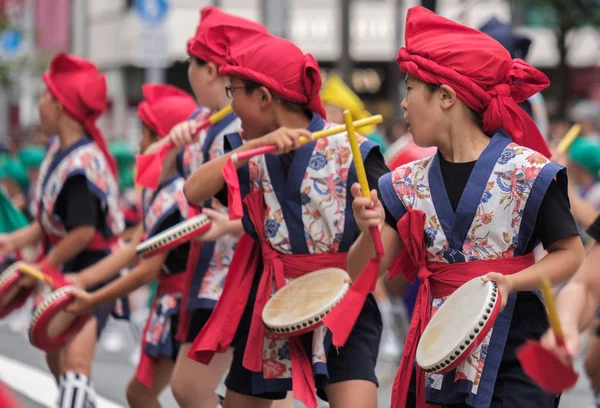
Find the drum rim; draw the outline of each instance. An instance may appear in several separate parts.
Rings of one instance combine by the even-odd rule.
[[[17,261],[12,264],[1,273],[0,274],[0,297],[17,282],[18,282],[22,274],[18,269],[20,261]],[[30,288],[23,288],[8,305],[4,306],[5,307],[0,306],[0,317],[3,317],[9,314],[13,311],[23,306],[26,301],[35,289],[35,285]]]
[[[203,233],[210,227],[211,221],[209,217],[204,214],[200,214],[175,225],[159,234],[148,239],[136,246],[136,255],[139,257],[146,257],[160,253],[170,249],[183,243],[194,237]],[[178,231],[188,224],[191,224],[191,230],[185,228],[184,232]],[[168,241],[163,243],[162,241]]]
[[[264,319],[264,312],[273,297],[271,297],[263,309],[261,319],[266,329],[270,332],[280,336],[298,335],[298,334],[311,331],[322,324],[323,318],[332,311],[346,295],[350,287],[349,283],[345,282],[342,290],[332,303],[325,310],[318,313],[305,319],[300,320],[296,322],[284,325],[275,325],[266,323]],[[310,273],[315,273],[322,270],[333,269],[343,271],[347,276],[347,272],[340,268],[324,268]],[[294,280],[291,284],[299,279],[300,279],[311,274],[307,274]]]
[[[448,372],[455,368],[463,361],[463,357],[469,355],[483,340],[489,331],[493,326],[501,305],[501,295],[495,282],[489,281],[492,287],[486,306],[478,318],[476,323],[451,352],[439,361],[429,365],[424,366],[420,364],[416,357],[417,363],[428,375]],[[473,280],[478,279],[482,278],[474,278]]]
[[[83,315],[79,315],[70,328],[60,335],[52,338],[44,331],[39,330],[39,324],[45,321],[50,312],[54,312],[63,303],[72,299],[71,293],[80,289],[73,285],[67,285],[55,290],[47,296],[41,304],[37,306],[33,314],[28,332],[30,343],[37,348],[47,351],[52,351],[61,348],[70,337],[75,333],[80,330],[90,317],[92,313],[87,313]],[[56,305],[56,307],[50,307]]]

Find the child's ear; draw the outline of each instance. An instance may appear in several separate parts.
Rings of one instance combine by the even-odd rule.
[[[261,106],[265,106],[269,105],[272,101],[273,97],[271,93],[267,87],[261,86],[259,89]]]
[[[441,90],[439,98],[440,97],[442,108],[447,109],[454,105],[457,99],[456,93],[453,88],[447,85],[441,85],[440,88]]]

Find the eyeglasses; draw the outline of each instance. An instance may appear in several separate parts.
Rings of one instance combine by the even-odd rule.
[[[225,88],[226,95],[230,100],[233,96],[233,94],[235,90],[240,89],[244,89],[245,87],[244,85],[240,86],[236,86],[226,85]]]

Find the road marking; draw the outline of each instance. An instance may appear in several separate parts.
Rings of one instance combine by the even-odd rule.
[[[54,408],[58,394],[58,389],[53,377],[49,374],[38,369],[2,355],[0,355],[0,380],[16,392],[23,395],[31,400],[48,408]],[[97,395],[97,404],[98,408],[125,408],[117,403]]]

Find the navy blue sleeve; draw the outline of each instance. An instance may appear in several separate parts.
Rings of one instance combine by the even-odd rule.
[[[63,222],[68,231],[84,226],[92,226],[102,231],[103,220],[104,218],[102,213],[100,200],[91,192],[88,186],[86,177],[83,175],[76,175],[68,178],[57,198],[55,206],[55,213]]]
[[[538,214],[534,231],[534,235],[539,239],[545,248],[562,239],[575,235],[579,235],[578,228],[571,212],[568,197],[554,179],[550,184],[541,204]],[[529,252],[534,248],[528,248],[525,253]]]

